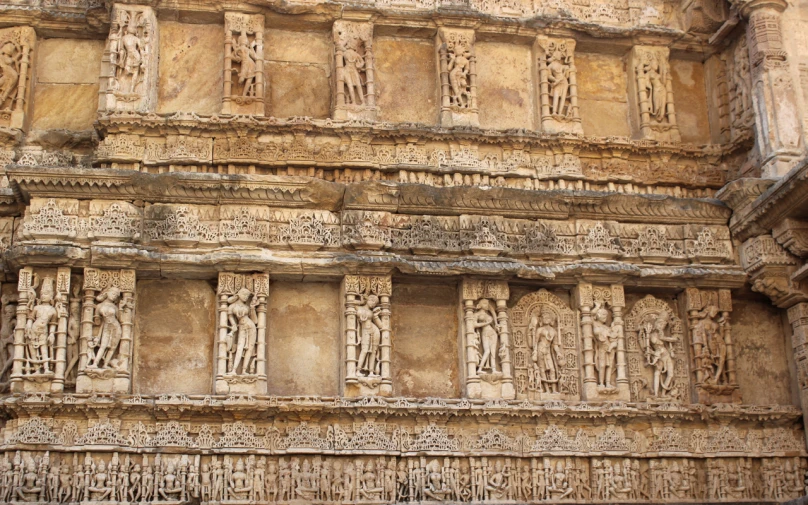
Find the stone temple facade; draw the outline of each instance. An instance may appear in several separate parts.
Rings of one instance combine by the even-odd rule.
[[[5,0],[0,12],[0,503],[131,504],[296,504],[781,503],[806,495],[808,379],[808,2],[793,0],[194,0]]]

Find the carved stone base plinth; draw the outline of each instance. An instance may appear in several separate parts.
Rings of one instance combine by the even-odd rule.
[[[445,109],[441,111],[441,126],[448,127],[461,127],[465,126],[472,127],[479,127],[479,119],[478,112],[474,111],[453,109]]]
[[[712,385],[697,385],[696,390],[698,398],[698,403],[709,405],[720,403],[724,404],[737,403],[742,403],[742,397],[739,387],[735,385],[716,386]]]
[[[267,388],[267,381],[265,377],[250,376],[231,376],[217,377],[215,388],[217,394],[266,394]]]
[[[345,396],[353,397],[370,396],[392,396],[392,385],[387,381],[383,382],[381,377],[374,376],[372,377],[359,377],[354,380],[346,381],[345,392]]]
[[[372,106],[357,106],[348,105],[344,106],[337,106],[334,111],[334,120],[355,120],[376,121],[378,113],[378,107]]]
[[[224,113],[228,113],[234,115],[244,115],[263,116],[265,113],[264,101],[262,98],[254,97],[248,97],[234,96],[229,98],[225,98],[223,108]]]
[[[59,392],[63,391],[62,384],[55,384],[52,382],[53,374],[38,374],[19,381],[12,380],[10,384],[10,391],[13,393],[38,393]]]
[[[560,116],[556,117],[542,117],[542,132],[549,133],[566,133],[583,134],[582,124],[580,120],[570,120]]]
[[[118,393],[128,393],[130,390],[130,378],[125,376],[106,376],[100,375],[96,377],[92,377],[87,375],[78,375],[76,382],[76,390],[78,393],[89,392],[101,392],[99,391]]]
[[[593,382],[586,382],[583,386],[583,399],[590,401],[630,401],[631,399],[629,384],[625,383],[621,384],[613,385],[609,387],[600,386]]]
[[[481,373],[480,376],[480,395],[476,398],[493,399],[514,399],[516,395],[512,381],[504,381],[504,376],[502,372],[496,373]]]

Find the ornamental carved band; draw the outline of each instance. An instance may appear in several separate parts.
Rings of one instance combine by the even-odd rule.
[[[391,307],[392,281],[391,277],[363,276],[348,275],[343,279],[344,306],[343,331],[345,338],[345,396],[364,396],[373,395],[390,396],[393,390],[390,366],[391,354]]]

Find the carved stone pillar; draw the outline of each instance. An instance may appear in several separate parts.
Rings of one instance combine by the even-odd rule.
[[[343,332],[345,336],[345,396],[366,396],[375,395],[388,396],[392,394],[392,384],[390,367],[391,345],[391,328],[390,324],[391,308],[392,280],[390,276],[362,276],[348,275],[343,280],[344,307]]]
[[[461,300],[463,309],[462,340],[466,366],[465,374],[466,396],[470,398],[480,398],[511,399],[515,398],[511,352],[511,334],[507,304],[509,297],[509,290],[507,282],[503,281],[464,279],[461,289]]]
[[[378,113],[376,102],[375,79],[373,47],[373,24],[368,21],[336,20],[333,26],[333,35],[335,55],[335,105],[333,118],[339,120],[357,119],[375,121]]]
[[[477,95],[476,55],[474,50],[475,34],[474,30],[468,29],[441,27],[435,39],[438,53],[440,80],[441,112],[440,121],[442,126],[446,127],[459,126],[479,126]]]
[[[267,300],[269,285],[269,275],[264,273],[250,274],[228,273],[224,272],[219,274],[218,285],[218,333],[217,337],[215,390],[216,394],[266,394],[267,389],[266,354],[266,326]]]
[[[254,15],[228,12],[225,16],[224,65],[224,89],[222,107],[222,114],[238,114],[264,116],[265,111],[264,105],[265,93],[263,38],[264,28],[264,16],[259,14]]]
[[[668,47],[644,46],[634,46],[628,56],[628,67],[629,71],[628,88],[632,127],[636,138],[673,142],[680,142],[680,136],[677,124],[673,98],[672,81],[669,63],[669,51]]]
[[[580,317],[582,346],[584,363],[583,398],[589,400],[631,400],[627,368],[625,335],[623,323],[623,310],[625,306],[625,299],[622,285],[613,285],[608,287],[594,286],[588,283],[580,283],[575,291]]]
[[[574,59],[575,39],[565,39],[549,38],[541,36],[537,38],[534,47],[534,56],[538,61],[539,81],[539,98],[541,131],[551,133],[583,133],[579,109],[577,91],[577,72]]]
[[[808,426],[808,411],[805,407],[808,403],[808,302],[800,302],[788,309],[788,318],[793,330],[792,339],[793,352],[800,394],[801,403],[803,407],[803,424]]]
[[[710,290],[702,290],[695,288],[688,288],[683,295],[688,317],[692,364],[698,401],[703,404],[741,402],[741,396],[736,377],[735,358],[731,332],[730,315],[732,311],[731,294],[728,289]]]
[[[60,392],[64,390],[65,354],[69,311],[67,306],[70,289],[70,268],[46,269],[35,269],[26,266],[18,273],[18,292],[17,321],[14,333],[14,352],[10,383],[11,392]]]
[[[76,392],[105,392],[126,393],[130,392],[133,348],[136,274],[134,270],[102,270],[85,267],[83,287],[84,293],[79,350],[80,355],[76,388]]]
[[[13,69],[17,75],[9,74],[10,71],[4,71],[3,78],[7,80],[0,88],[0,126],[13,129],[22,129],[25,125],[25,116],[29,99],[31,79],[31,56],[35,47],[36,35],[34,29],[30,27],[14,27],[0,30],[0,46],[4,55],[15,62],[19,66]]]
[[[126,111],[150,112],[155,110],[157,103],[157,85],[159,46],[157,18],[152,7],[139,5],[116,4],[112,7],[110,30],[102,60],[99,94],[99,112]]]
[[[802,152],[802,131],[797,99],[798,90],[790,75],[788,56],[783,43],[781,27],[781,15],[788,5],[786,0],[735,0],[741,15],[748,20],[747,33],[752,75],[752,102],[754,106],[758,149],[761,153],[762,177],[776,177],[784,175],[791,167],[793,160]]]

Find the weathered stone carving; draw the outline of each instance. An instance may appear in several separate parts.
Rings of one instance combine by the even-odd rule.
[[[264,115],[264,88],[265,84],[263,43],[264,25],[264,16],[229,12],[225,16],[225,48],[224,71],[224,88],[222,108],[222,114],[237,114]]]
[[[260,394],[265,392],[267,379],[266,366],[266,319],[269,278],[268,274],[252,274],[220,273],[218,283],[218,322],[216,379],[215,389],[218,394],[237,393],[247,393]]]
[[[696,288],[690,288],[685,291],[684,304],[688,312],[690,343],[692,350],[693,370],[695,374],[695,384],[700,403],[729,402],[740,402],[741,397],[736,378],[734,349],[729,318],[732,311],[731,294],[729,290],[700,290]]]
[[[538,60],[539,80],[541,131],[551,133],[576,133],[583,134],[583,129],[579,112],[577,86],[577,71],[574,58],[575,40],[540,37],[536,40],[535,49]]]
[[[345,342],[345,396],[388,395],[392,394],[392,383],[390,369],[391,328],[390,324],[392,285],[391,277],[348,275],[343,279],[343,290],[345,298],[344,326]]]
[[[135,289],[135,270],[105,270],[86,268],[84,272],[80,351],[76,388],[77,392],[111,391],[118,393],[127,393],[130,389],[134,333]]]
[[[477,98],[477,85],[476,56],[474,50],[475,35],[473,30],[441,27],[436,37],[440,73],[441,119],[441,126],[479,126]]]
[[[159,51],[158,24],[153,8],[147,6],[118,4],[113,7],[110,30],[102,62],[100,85],[99,111],[127,111],[150,112],[157,106],[157,78]]]
[[[577,326],[574,314],[567,304],[557,296],[545,290],[540,291],[523,296],[511,311],[511,324],[513,328],[515,381],[516,381],[516,398],[534,400],[571,400],[580,398],[579,354],[577,342]]]
[[[625,299],[622,286],[614,285],[607,287],[594,286],[586,282],[578,285],[576,293],[580,317],[584,372],[583,397],[588,400],[595,399],[611,399],[629,401],[630,396],[623,317],[622,313],[625,306]]]
[[[630,70],[629,85],[629,101],[632,112],[632,122],[635,136],[640,138],[674,142],[679,142],[680,138],[673,101],[673,93],[668,59],[669,55],[669,48],[643,46],[634,46],[628,57],[628,66]]]
[[[9,290],[4,287],[3,291],[0,297],[0,362],[3,368],[0,368],[0,383],[7,387],[14,359],[14,346],[16,317],[18,302],[18,294]]]
[[[22,129],[25,123],[25,116],[30,99],[31,61],[36,39],[36,35],[32,27],[14,27],[0,30],[0,126],[13,129]]]
[[[496,398],[511,399],[515,398],[511,353],[510,330],[506,303],[509,297],[507,282],[464,279],[461,289],[463,343],[462,348],[464,352],[466,395],[470,398]]]
[[[16,326],[14,332],[14,355],[10,378],[11,392],[61,392],[64,388],[67,332],[69,315],[67,303],[70,290],[70,268],[46,269],[34,269],[26,266],[18,273],[18,301]]]
[[[626,319],[625,327],[628,358],[628,372],[632,400],[637,401],[685,402],[689,400],[690,389],[685,354],[683,324],[666,302],[649,295],[634,304]]]
[[[358,21],[336,20],[333,27],[333,36],[335,47],[336,84],[334,118],[338,120],[352,119],[375,120],[377,115],[373,45],[373,26],[371,22]]]

